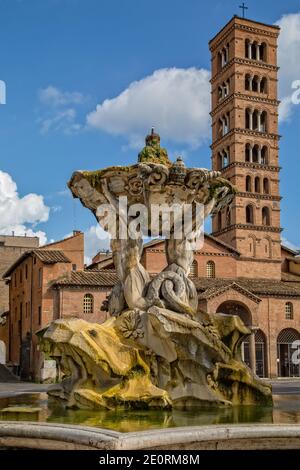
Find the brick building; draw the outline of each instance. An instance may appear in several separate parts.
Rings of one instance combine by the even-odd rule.
[[[85,316],[93,321],[102,321],[106,316],[100,309],[103,301],[106,297],[108,289],[98,287],[103,280],[92,272],[84,273],[84,237],[82,232],[75,232],[72,236],[61,241],[26,251],[14,262],[3,275],[9,285],[9,315],[6,323],[7,361],[23,378],[35,378],[39,380],[44,358],[38,349],[36,332],[48,325],[54,320],[66,316]],[[97,292],[93,291],[95,282],[97,286]]]
[[[4,273],[15,260],[25,251],[29,249],[39,247],[39,241],[38,237],[32,237],[8,235],[0,235],[0,364],[5,363],[7,351],[8,337],[8,329],[6,326],[7,316],[9,308],[9,289],[5,281],[2,277]]]

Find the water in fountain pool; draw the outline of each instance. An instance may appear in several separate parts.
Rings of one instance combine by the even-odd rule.
[[[300,396],[286,396],[282,395],[274,397],[274,407],[242,406],[210,408],[201,408],[190,410],[128,410],[120,409],[112,411],[97,411],[77,409],[66,409],[52,400],[44,393],[35,393],[33,394],[24,394],[12,397],[0,399],[0,420],[7,420],[37,421],[67,424],[74,424],[104,428],[125,432],[144,430],[156,428],[162,428],[184,426],[193,426],[219,424],[258,423],[300,423]]]

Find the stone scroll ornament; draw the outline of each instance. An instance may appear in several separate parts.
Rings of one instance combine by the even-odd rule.
[[[111,249],[118,280],[105,305],[110,317],[102,324],[92,324],[78,318],[57,320],[39,334],[41,346],[45,353],[55,358],[64,377],[61,390],[51,392],[70,406],[113,409],[119,406],[154,408],[181,408],[212,404],[272,404],[271,387],[256,377],[241,359],[241,343],[250,332],[239,317],[220,314],[209,315],[199,310],[196,288],[189,275],[204,217],[229,205],[235,195],[235,187],[218,172],[200,168],[186,168],[180,157],[174,164],[169,159],[166,150],[160,147],[160,136],[153,131],[146,138],[146,145],[139,155],[137,164],[125,167],[118,166],[96,171],[76,171],[68,184],[74,197],[79,198],[82,204],[91,210],[104,230],[114,227],[114,234],[111,238]],[[141,262],[144,237],[153,235],[150,229],[156,215],[156,236],[163,236],[166,221],[150,210],[158,205],[177,208],[170,219],[165,244],[167,267],[159,274],[151,277]],[[191,215],[184,227],[184,237],[178,237],[176,229],[186,206],[191,208]],[[143,214],[130,211],[137,203],[145,209],[144,229],[132,231]],[[105,204],[110,210],[106,212],[98,210]],[[122,198],[127,200],[127,206],[119,205]],[[197,207],[202,209],[202,217],[197,216]]]

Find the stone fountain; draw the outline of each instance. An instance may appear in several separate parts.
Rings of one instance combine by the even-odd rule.
[[[93,324],[77,318],[57,320],[39,335],[42,349],[57,361],[64,376],[61,390],[52,392],[69,406],[112,409],[121,406],[129,407],[162,408],[170,407],[183,408],[203,405],[272,404],[271,388],[252,373],[241,359],[241,343],[250,332],[239,317],[226,314],[209,315],[198,309],[197,291],[189,275],[197,239],[202,231],[202,219],[230,203],[236,191],[231,183],[221,177],[219,172],[198,168],[187,168],[179,157],[174,164],[170,161],[166,150],[160,147],[160,137],[153,131],[146,139],[146,145],[139,155],[137,164],[130,166],[116,166],[97,171],[76,171],[68,184],[74,197],[79,198],[82,204],[93,212],[101,226],[108,231],[115,231],[111,239],[111,249],[118,280],[104,306],[109,313],[109,319],[102,324]],[[172,216],[169,234],[165,239],[167,267],[160,273],[152,277],[141,264],[144,237],[153,235],[150,230],[157,205],[180,208],[192,207],[192,214],[183,237],[178,237],[175,229],[183,216]],[[159,216],[156,235],[163,235],[165,220]],[[137,206],[145,209],[146,216],[141,224],[141,208],[138,215],[131,210]],[[201,208],[203,217],[196,217],[197,207]],[[137,228],[137,219],[140,227],[133,236],[133,226]],[[125,198],[127,202],[126,207],[119,202]]]

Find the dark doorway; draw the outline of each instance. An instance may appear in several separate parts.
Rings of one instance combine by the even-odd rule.
[[[293,346],[293,341],[300,341],[300,333],[293,329],[289,328],[283,330],[279,333],[277,341],[278,359],[278,375],[281,377],[300,377],[300,365],[293,363],[292,357],[296,350]]]

